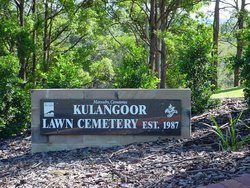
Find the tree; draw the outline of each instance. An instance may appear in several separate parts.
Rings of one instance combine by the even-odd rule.
[[[244,88],[244,92],[245,98],[248,104],[248,108],[250,109],[250,23],[249,21],[247,29],[244,30],[243,35],[243,40],[247,41],[246,42],[245,48],[243,56],[243,64],[242,68],[241,77],[243,82]]]
[[[234,86],[239,86],[240,84],[240,78],[239,80],[240,74],[240,65],[242,60],[243,48],[243,42],[240,36],[237,36],[237,47],[236,60],[236,64],[234,68]],[[236,6],[236,7],[238,11],[238,29],[240,32],[244,27],[244,18],[246,2],[245,0],[241,0],[241,7],[239,8],[237,3]]]
[[[244,41],[243,41],[241,36],[241,32],[244,28],[246,16],[247,11],[246,10],[246,6],[250,4],[248,3],[247,5],[246,0],[240,0],[242,1],[236,0],[232,2],[229,2],[221,0],[219,1],[226,6],[222,8],[226,9],[226,8],[234,10],[234,14],[237,20],[236,25],[232,28],[236,28],[236,32],[235,30],[236,36],[236,52],[234,64],[234,85],[235,87],[240,85],[240,68],[242,64],[242,58],[244,45]]]
[[[219,29],[220,25],[219,20],[219,6],[220,0],[216,0],[215,5],[214,13],[213,30],[213,55],[212,53],[214,60],[214,73],[213,84],[215,85],[215,89],[219,88],[218,87],[218,75],[217,71],[218,67],[218,53],[219,37]]]
[[[168,1],[162,0],[159,1],[155,0],[149,0],[151,1],[143,0],[144,1],[137,0],[130,2],[124,2],[119,0],[114,2],[111,4],[107,2],[108,10],[112,16],[112,19],[115,18],[115,22],[122,24],[126,24],[131,32],[136,35],[135,37],[140,39],[144,42],[147,47],[148,53],[148,63],[150,67],[151,71],[156,73],[160,79],[160,88],[166,88],[166,73],[168,57],[168,52],[165,39],[160,37],[160,33],[167,32],[171,27],[177,15],[181,14],[183,10],[184,11],[190,11],[194,5],[200,2],[195,0],[183,0],[185,1],[177,0],[172,0]],[[120,7],[126,11],[128,19],[125,23],[121,21],[124,16],[124,13],[119,15],[120,11],[115,7]]]

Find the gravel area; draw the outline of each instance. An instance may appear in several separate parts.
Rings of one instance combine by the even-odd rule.
[[[206,124],[211,124],[209,117],[212,113],[221,124],[227,122],[227,113],[235,114],[245,108],[245,104],[239,100],[228,100],[223,102],[221,106],[201,115],[192,118],[192,137],[188,139],[174,140],[161,140],[154,142],[135,144],[120,147],[104,148],[86,148],[68,151],[53,152],[30,154],[31,146],[30,136],[23,136],[1,141],[0,146],[0,187],[101,187],[195,187],[209,184],[233,178],[246,173],[250,173],[250,143],[238,152],[222,151],[218,140],[216,136]],[[242,135],[250,134],[250,130],[241,124],[239,125]],[[249,113],[244,113],[242,118],[247,125],[250,121]]]

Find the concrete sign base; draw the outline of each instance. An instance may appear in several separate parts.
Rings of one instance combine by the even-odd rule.
[[[138,89],[37,89],[31,91],[32,135],[32,153],[62,150],[68,150],[86,147],[106,147],[131,144],[129,143],[152,141],[165,138],[186,138],[190,137],[191,131],[190,124],[191,102],[191,91],[188,89],[160,89],[156,90]],[[119,114],[119,107],[117,104],[115,114],[104,114],[100,110],[103,106],[99,107],[95,112],[96,106],[91,107],[92,103],[95,99],[102,100],[108,104],[110,100],[119,103],[126,104],[126,101],[130,101],[127,106],[122,106],[123,111]],[[123,122],[123,117],[126,118],[126,122],[130,122],[129,118],[133,118],[134,126],[128,126],[124,128],[134,127],[134,130],[117,130],[125,127],[121,124],[116,124],[117,128],[112,130],[107,122],[112,119],[112,122]],[[86,121],[86,117],[91,117],[96,121],[100,118],[105,120],[105,126],[97,125],[102,129],[97,129],[97,133],[95,136],[95,129],[89,130],[91,128],[90,121]],[[88,101],[89,108],[91,113],[86,115],[82,112],[80,107],[84,106],[84,101]],[[149,130],[146,124],[150,120],[156,122],[154,126],[155,130]],[[176,111],[173,104],[167,103],[175,100],[181,102]],[[112,104],[108,106],[104,106],[107,111],[111,113]],[[153,100],[161,102],[158,110]],[[58,104],[54,101],[62,101],[62,107]],[[78,130],[82,132],[79,134],[72,134]],[[151,101],[144,105],[142,101]],[[167,128],[177,130],[166,131]],[[166,111],[158,112],[160,108]],[[77,101],[76,105],[71,101]],[[79,106],[79,100],[83,104]],[[104,126],[107,128],[103,133]],[[158,135],[161,129],[163,132]],[[63,124],[64,121],[69,124]],[[172,132],[176,134],[167,134]],[[149,100],[141,100],[143,99],[151,99]],[[135,102],[137,104],[129,104]],[[128,109],[132,109],[131,113]],[[94,128],[98,128],[96,124]],[[50,134],[43,134],[44,132]],[[66,104],[69,104],[67,108]],[[164,117],[164,112],[166,116]],[[66,117],[69,119],[64,119]]]

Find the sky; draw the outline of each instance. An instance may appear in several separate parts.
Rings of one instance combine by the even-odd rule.
[[[241,0],[221,0],[220,7],[221,8],[220,11],[220,22],[223,23],[227,21],[229,19],[232,14],[233,9],[228,7],[231,5],[226,4],[229,3],[235,5],[235,1],[238,2],[239,6],[241,5]],[[206,15],[208,15],[209,22],[212,22],[213,20],[213,12],[215,7],[215,3],[213,2],[208,5],[204,6],[200,9],[200,11],[206,13]],[[246,3],[249,3],[249,5],[246,6],[246,9],[250,11],[250,4],[250,0],[246,0]],[[226,3],[222,3],[223,2],[224,2]]]

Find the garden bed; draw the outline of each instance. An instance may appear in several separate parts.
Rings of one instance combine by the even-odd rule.
[[[222,151],[217,137],[206,124],[211,124],[210,115],[217,117],[217,121],[221,124],[227,123],[227,114],[231,113],[234,115],[246,108],[245,104],[240,100],[236,99],[227,99],[222,102],[222,105],[208,112],[192,118],[192,136],[190,139],[172,140],[163,140],[138,144],[131,144],[123,147],[101,148],[86,148],[69,151],[51,152],[45,153],[31,154],[31,145],[30,136],[23,136],[1,141],[0,148],[0,187],[106,187],[195,187],[209,184],[233,178],[246,173],[250,173],[250,157],[249,144],[237,152],[226,151]],[[240,124],[238,127],[243,135],[250,134],[249,129]],[[250,118],[249,114],[245,112],[242,117],[245,123],[249,124]]]

